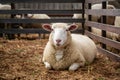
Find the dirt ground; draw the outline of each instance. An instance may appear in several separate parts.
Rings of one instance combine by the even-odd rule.
[[[80,68],[76,71],[75,72],[71,72],[67,70],[62,71],[46,70],[41,60],[42,58],[42,54],[44,49],[45,43],[46,45],[47,40],[4,40],[0,39],[0,80],[120,80],[120,64],[119,62],[115,62],[106,57],[102,55],[97,56],[97,57],[94,62],[90,65],[86,65],[85,67]]]

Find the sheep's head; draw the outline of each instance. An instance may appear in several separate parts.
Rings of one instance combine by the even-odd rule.
[[[69,25],[65,23],[55,23],[51,25],[49,24],[45,24],[41,27],[44,27],[42,28],[48,31],[51,31],[51,34],[49,40],[52,40],[53,45],[57,47],[59,47],[63,46],[71,40],[70,30],[71,31],[73,31],[77,29],[77,26],[74,24]]]

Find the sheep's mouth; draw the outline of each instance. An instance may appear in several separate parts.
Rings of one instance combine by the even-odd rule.
[[[55,45],[60,46],[62,44],[57,44]]]

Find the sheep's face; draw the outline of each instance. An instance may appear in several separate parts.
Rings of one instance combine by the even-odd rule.
[[[69,25],[65,23],[55,23],[52,25],[48,24],[44,24],[43,27],[45,30],[50,31],[51,31],[52,37],[51,37],[54,45],[57,47],[60,47],[64,45],[67,41],[68,37],[68,31],[72,31],[77,29],[77,26],[75,24]]]
[[[59,46],[61,46],[66,42],[67,38],[67,32],[65,28],[54,28],[52,33],[53,33],[52,39],[54,43],[54,45]]]

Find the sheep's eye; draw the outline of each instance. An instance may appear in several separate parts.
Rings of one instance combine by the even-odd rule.
[[[54,29],[51,29],[52,32],[54,32]]]
[[[66,31],[69,31],[67,28]]]

